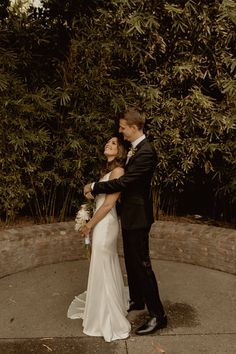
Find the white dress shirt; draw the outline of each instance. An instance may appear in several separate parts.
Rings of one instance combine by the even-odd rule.
[[[143,134],[143,135],[139,137],[139,138],[132,142],[131,143],[133,148],[135,148],[140,142],[146,138],[145,134]]]

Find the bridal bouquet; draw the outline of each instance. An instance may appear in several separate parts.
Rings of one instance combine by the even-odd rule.
[[[92,216],[92,213],[93,209],[91,204],[90,203],[86,203],[81,205],[76,215],[75,222],[75,230],[78,231],[89,221]],[[86,236],[85,237],[85,247],[87,258],[90,258],[91,252],[91,247],[90,236],[88,235]]]

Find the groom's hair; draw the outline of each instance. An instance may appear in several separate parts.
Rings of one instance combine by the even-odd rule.
[[[140,111],[142,110],[136,107],[129,107],[125,112],[123,118],[127,123],[129,126],[134,125],[136,125],[139,130],[143,130],[145,123],[145,116],[144,112]]]

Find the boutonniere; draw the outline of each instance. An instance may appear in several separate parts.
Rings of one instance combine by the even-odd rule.
[[[128,152],[127,154],[127,158],[129,158],[133,157],[137,150],[137,148],[131,147]]]

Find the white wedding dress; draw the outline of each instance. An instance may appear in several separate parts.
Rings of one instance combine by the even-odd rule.
[[[128,304],[128,299],[127,288],[125,289],[120,265],[117,250],[117,240],[120,228],[115,206],[111,210],[94,228],[92,234],[92,252],[90,264],[87,291],[75,297],[68,309],[67,317],[73,319],[80,318],[84,320],[82,324],[84,333],[91,336],[103,336],[106,342],[110,342],[114,340],[128,338],[131,328],[130,322],[126,319]],[[96,210],[101,206],[105,198],[105,194],[101,194],[96,197]],[[110,172],[100,180],[105,181],[109,180]]]

